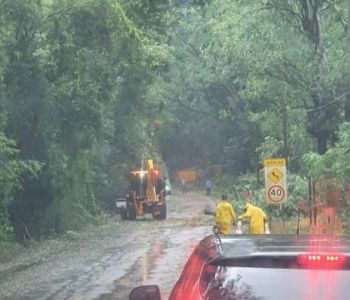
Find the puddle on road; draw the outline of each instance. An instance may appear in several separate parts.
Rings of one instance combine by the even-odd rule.
[[[129,269],[127,269],[124,276],[119,278],[113,282],[113,286],[110,292],[101,294],[95,300],[122,300],[129,299],[129,293],[135,286],[154,284],[159,285],[163,299],[167,299],[175,283],[179,276],[184,264],[197,243],[205,236],[211,233],[211,227],[198,227],[180,231],[177,227],[177,235],[171,228],[162,234],[162,240],[153,240],[150,244],[150,248],[145,255],[141,256]]]
[[[141,285],[147,284],[149,278],[153,269],[154,269],[156,262],[161,258],[165,251],[168,247],[168,243],[163,241],[155,241],[152,245],[150,250],[146,254],[139,258],[133,266],[127,270],[127,274],[117,280],[114,281],[114,289],[112,292],[103,294],[99,296],[96,300],[107,300],[128,299],[128,296],[132,288]]]

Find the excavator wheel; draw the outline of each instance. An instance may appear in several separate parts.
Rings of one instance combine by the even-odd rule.
[[[160,207],[160,212],[159,219],[162,220],[166,219],[166,203],[163,203]]]
[[[125,208],[121,209],[120,214],[122,220],[126,220],[127,218],[127,210],[128,209]]]
[[[166,217],[166,205],[164,202],[163,204],[154,206],[152,209],[152,215],[153,219],[158,220],[164,220]]]
[[[136,213],[135,209],[133,205],[130,201],[127,201],[126,210],[126,219],[131,220],[135,220],[136,218]]]

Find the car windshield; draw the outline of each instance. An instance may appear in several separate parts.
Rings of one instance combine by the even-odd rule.
[[[263,237],[235,236],[219,240],[212,237],[210,241],[221,244],[221,254],[209,259],[204,265],[200,276],[199,289],[203,299],[341,299],[345,299],[350,291],[347,278],[350,274],[350,268],[349,241],[336,238],[331,239],[323,237],[305,237],[285,236]]]
[[[201,294],[204,300],[235,300],[239,299],[252,300],[269,300],[292,299],[317,299],[321,300],[338,299],[347,299],[350,292],[350,288],[348,281],[350,274],[350,270],[340,270],[336,272],[327,270],[297,269],[269,268],[239,267],[235,267],[217,266],[215,271],[210,278],[203,275],[202,280],[206,280],[201,289]]]

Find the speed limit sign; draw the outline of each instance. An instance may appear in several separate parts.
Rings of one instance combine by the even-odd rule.
[[[274,203],[281,203],[284,199],[285,195],[285,191],[283,187],[278,185],[274,185],[270,187],[268,191],[268,196],[269,200],[273,202]]]

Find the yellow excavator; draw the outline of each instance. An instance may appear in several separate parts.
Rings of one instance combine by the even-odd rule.
[[[126,204],[123,210],[122,217],[128,220],[135,220],[137,216],[143,216],[147,213],[151,213],[154,219],[157,219],[161,220],[166,219],[166,197],[165,180],[160,167],[154,165],[153,160],[147,160],[147,170],[139,170],[130,172],[130,192],[125,196]]]

